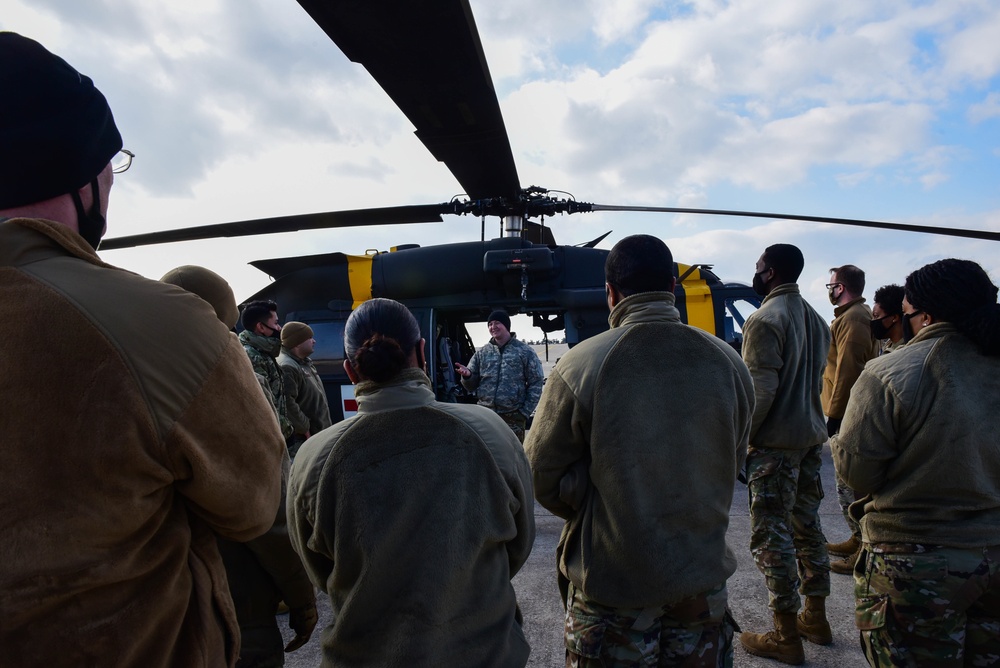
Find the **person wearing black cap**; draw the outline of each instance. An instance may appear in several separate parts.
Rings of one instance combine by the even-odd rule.
[[[495,310],[488,317],[487,325],[492,338],[488,343],[477,351],[467,366],[455,362],[455,367],[461,378],[462,385],[471,392],[476,392],[479,404],[488,407],[499,415],[511,428],[523,444],[527,421],[540,399],[544,382],[544,376],[540,360],[532,348],[519,340],[510,332],[511,322],[509,315],[504,310]]]
[[[9,316],[0,353],[0,403],[3,407],[4,447],[0,449],[4,527],[0,550],[0,655],[5,666],[232,666],[237,659],[240,634],[215,536],[246,542],[270,529],[279,508],[284,443],[242,348],[207,302],[176,286],[146,279],[102,262],[95,250],[104,231],[114,160],[123,143],[107,102],[91,81],[35,41],[4,31],[0,35],[0,291],[0,308]]]

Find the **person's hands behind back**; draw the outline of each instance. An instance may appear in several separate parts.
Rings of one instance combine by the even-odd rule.
[[[318,614],[314,603],[307,606],[291,609],[289,612],[289,627],[296,632],[296,636],[288,643],[284,649],[284,653],[289,653],[298,649],[308,642],[318,622]]]

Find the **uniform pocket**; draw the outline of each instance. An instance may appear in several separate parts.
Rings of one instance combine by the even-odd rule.
[[[873,596],[858,597],[855,614],[856,624],[860,631],[871,631],[881,629],[885,627],[887,613],[889,601],[888,595],[877,595]]]
[[[945,578],[948,574],[948,561],[943,555],[923,554],[887,554],[877,555],[875,565],[876,571],[893,581],[904,580],[937,581]]]
[[[581,657],[600,660],[603,647],[606,627],[606,621],[601,618],[582,614],[569,610],[566,617],[565,642],[567,649],[571,652]]]

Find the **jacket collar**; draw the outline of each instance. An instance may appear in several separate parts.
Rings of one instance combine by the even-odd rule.
[[[953,333],[959,333],[957,328],[952,322],[939,322],[928,325],[923,328],[908,342],[904,345],[910,346],[918,342],[941,338]]]
[[[367,413],[404,408],[421,407],[432,403],[436,400],[428,377],[421,369],[407,368],[390,380],[382,383],[368,380],[359,382],[355,387],[355,396],[358,401],[358,413]]]
[[[778,286],[771,290],[771,292],[763,299],[762,303],[765,303],[772,298],[789,294],[800,294],[799,286],[795,283],[786,283]]]
[[[239,334],[239,338],[242,344],[251,346],[262,353],[276,358],[280,351],[280,339],[259,335],[248,330],[244,330]]]
[[[650,322],[680,322],[680,315],[678,310],[675,306],[675,296],[672,292],[660,291],[655,291],[635,294],[627,297],[617,304],[609,315],[608,321],[611,328],[634,324]]]
[[[13,265],[20,265],[58,255],[68,254],[96,265],[108,268],[117,268],[102,262],[95,250],[78,234],[65,225],[49,220],[33,218],[13,218],[0,223],[0,229],[5,240],[2,250],[4,255],[10,254],[6,261]]]
[[[857,304],[861,304],[865,303],[865,297],[858,297],[840,306],[835,307],[834,312],[834,317],[840,317],[844,313]]]
[[[312,361],[310,357],[302,358],[297,356],[287,348],[283,346],[280,347],[280,352],[290,358],[294,361],[300,365],[311,365]]]
[[[495,338],[491,338],[489,341],[490,344],[501,349],[502,349],[511,344],[516,338],[516,334],[511,331],[511,336],[506,343],[501,346],[496,342]]]

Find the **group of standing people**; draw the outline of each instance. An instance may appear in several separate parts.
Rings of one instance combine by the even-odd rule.
[[[794,665],[804,662],[802,639],[823,645],[833,641],[823,602],[830,590],[829,571],[854,575],[857,620],[863,651],[871,666],[993,666],[1000,656],[1000,446],[996,436],[1000,420],[994,405],[1000,394],[1000,312],[996,287],[977,263],[955,259],[940,260],[910,273],[903,286],[887,285],[876,291],[872,311],[863,303],[864,273],[852,264],[832,269],[828,292],[836,314],[830,329],[801,298],[796,282],[804,263],[798,248],[780,244],[768,248],[757,262],[754,285],[765,301],[744,327],[743,355],[754,379],[756,403],[748,462],[753,557],[767,581],[775,629],[766,633],[743,633],[739,639],[748,652]],[[824,438],[830,439],[840,501],[852,535],[841,544],[825,544],[817,512],[822,495],[818,456]],[[844,558],[830,564],[828,554],[839,552]],[[780,403],[790,397],[799,407]]]

